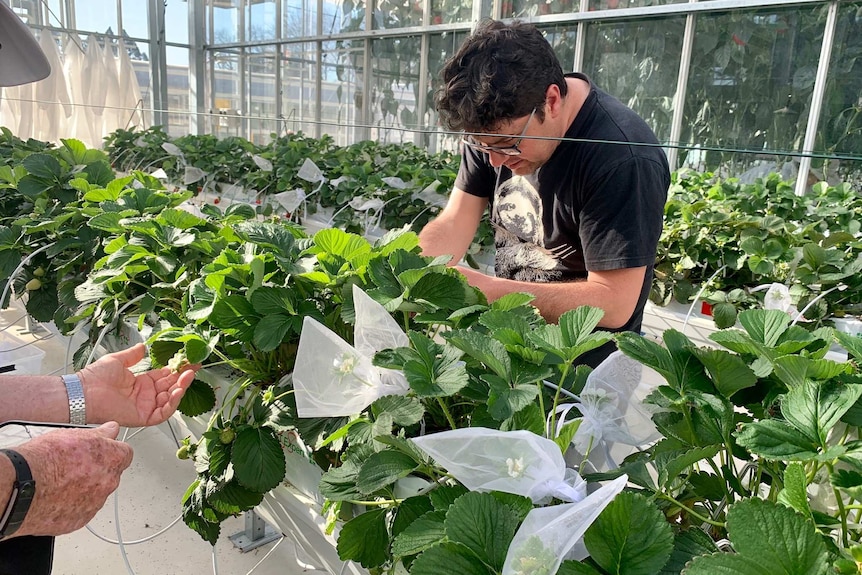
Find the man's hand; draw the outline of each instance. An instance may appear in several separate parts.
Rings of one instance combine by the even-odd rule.
[[[115,440],[119,432],[119,427],[114,421],[93,429],[63,429],[49,432],[15,448],[27,461],[36,482],[36,494],[25,520],[15,535],[60,535],[72,532],[86,525],[103,506],[107,498],[119,485],[121,474],[132,463],[133,449],[126,443]]]
[[[84,389],[88,422],[117,421],[121,426],[134,427],[156,425],[170,417],[176,409],[185,391],[194,379],[194,372],[201,366],[197,365],[187,366],[177,374],[167,367],[149,371],[136,376],[128,369],[144,358],[146,351],[144,344],[137,344],[131,348],[104,356],[81,371],[79,375]]]

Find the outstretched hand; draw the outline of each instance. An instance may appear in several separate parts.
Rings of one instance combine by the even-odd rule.
[[[136,375],[129,369],[145,357],[146,349],[144,344],[138,344],[125,350],[106,355],[83,369],[79,374],[84,389],[88,423],[99,423],[113,420],[126,427],[135,427],[157,425],[171,416],[176,409],[185,391],[194,379],[194,373],[201,365],[187,366],[178,373],[167,367],[152,370]]]

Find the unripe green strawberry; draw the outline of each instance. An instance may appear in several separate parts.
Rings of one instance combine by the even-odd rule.
[[[26,283],[25,288],[29,291],[34,291],[40,289],[43,283],[37,278],[33,278]]]
[[[227,445],[231,443],[234,439],[236,434],[233,428],[226,428],[221,431],[219,435],[219,439],[221,443]]]
[[[185,460],[189,459],[189,445],[184,444],[180,446],[176,453],[177,458],[181,460]]]
[[[41,277],[45,275],[45,271],[43,267],[39,266],[37,269],[33,271],[33,275],[37,277]]]

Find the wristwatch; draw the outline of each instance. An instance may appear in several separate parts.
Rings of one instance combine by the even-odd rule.
[[[79,377],[75,374],[67,374],[61,376],[66,388],[69,402],[70,423],[78,425],[86,425],[86,415],[85,398],[82,385]]]
[[[36,483],[32,476],[30,468],[23,456],[11,449],[0,449],[0,453],[6,455],[12,463],[16,472],[16,478],[13,484],[10,498],[0,519],[0,540],[13,534],[18,530],[25,518],[35,495]]]

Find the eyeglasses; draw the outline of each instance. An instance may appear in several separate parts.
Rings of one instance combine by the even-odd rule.
[[[525,136],[532,119],[536,111],[534,107],[522,132],[515,143],[510,146],[494,146],[481,144],[477,142],[471,137],[467,136],[462,138],[462,142],[474,149],[487,153],[496,153],[511,156],[517,156],[522,153],[519,147],[522,141]]]

